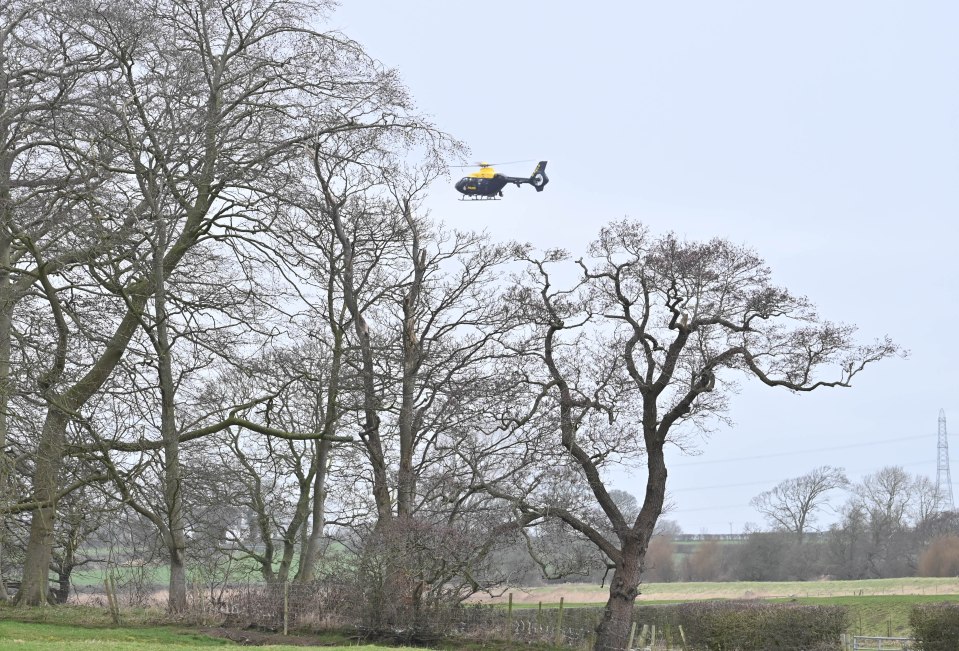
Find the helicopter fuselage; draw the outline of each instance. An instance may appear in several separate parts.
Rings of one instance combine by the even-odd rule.
[[[496,174],[488,178],[484,178],[469,176],[465,177],[455,184],[455,189],[467,197],[495,197],[501,195],[502,189],[510,182],[510,178],[501,174]]]
[[[463,198],[478,199],[494,199],[502,196],[502,190],[507,184],[512,183],[518,186],[525,184],[531,184],[537,191],[541,191],[549,179],[545,175],[546,161],[541,161],[530,177],[513,177],[497,173],[487,164],[481,164],[481,169],[463,178],[454,185],[455,189],[465,196]]]

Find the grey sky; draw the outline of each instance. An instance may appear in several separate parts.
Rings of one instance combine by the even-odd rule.
[[[428,202],[434,217],[456,226],[486,230],[493,235],[579,251],[604,223],[626,216],[697,239],[719,236],[752,246],[769,262],[779,283],[811,298],[828,318],[858,324],[865,340],[888,334],[911,351],[910,359],[887,361],[863,374],[854,388],[799,396],[749,384],[732,401],[733,428],[721,428],[704,441],[697,457],[674,456],[668,487],[676,507],[668,516],[689,532],[727,532],[761,520],[748,504],[751,496],[824,463],[846,468],[852,480],[894,463],[935,479],[937,415],[941,407],[954,422],[953,458],[959,460],[959,402],[955,381],[959,360],[955,339],[959,194],[959,3],[866,1],[822,2],[482,2],[346,0],[330,21],[387,65],[399,69],[423,113],[472,148],[474,160],[548,159],[551,183],[543,194],[510,186],[501,202],[459,202],[453,187],[435,186]],[[619,479],[619,487],[642,496],[642,474]],[[523,176],[533,169],[529,162],[503,171]]]

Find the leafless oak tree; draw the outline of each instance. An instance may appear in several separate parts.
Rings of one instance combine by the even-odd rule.
[[[528,482],[492,483],[487,489],[528,513],[561,519],[594,543],[608,559],[612,573],[609,598],[597,634],[596,649],[618,649],[624,645],[650,539],[664,507],[668,471],[663,450],[668,443],[683,445],[683,434],[722,413],[732,383],[738,376],[798,392],[846,385],[869,364],[897,353],[897,347],[887,340],[864,346],[854,342],[854,327],[834,324],[819,317],[808,301],[772,284],[770,270],[753,252],[725,241],[685,242],[672,235],[653,237],[642,224],[627,221],[610,224],[590,247],[588,259],[578,260],[579,278],[571,283],[559,283],[553,267],[569,258],[563,251],[528,258],[529,269],[512,294],[513,310],[523,310],[536,328],[533,334],[539,343],[530,374],[535,410],[556,429],[550,440],[569,468],[569,476],[581,484],[605,517],[608,536],[576,507],[550,501],[539,476]],[[608,490],[603,474],[615,464],[636,464],[641,458],[647,474],[646,488],[638,514],[628,520]],[[516,418],[518,424],[528,423],[532,418]]]

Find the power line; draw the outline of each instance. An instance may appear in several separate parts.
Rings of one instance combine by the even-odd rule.
[[[742,487],[758,485],[773,485],[782,481],[782,479],[770,479],[772,480],[747,482],[741,483],[703,486],[673,489],[667,490],[670,494],[682,492],[700,491],[707,490]],[[904,463],[894,464],[901,467],[910,467],[922,465],[931,465],[931,460],[927,459],[926,460]],[[722,507],[713,507],[717,509]]]
[[[903,437],[852,444],[811,449],[806,450],[777,452],[773,453],[743,457],[683,462],[671,464],[670,467],[681,467],[752,460],[757,460],[802,454],[868,447],[872,447],[880,444],[901,442],[905,441],[931,438],[931,435],[919,435],[910,437]]]
[[[731,484],[718,485],[694,487],[675,489],[671,489],[668,491],[670,494],[674,493],[695,491],[717,489],[732,488],[761,485],[769,485],[783,480],[779,479],[773,479],[771,480],[759,481]]]

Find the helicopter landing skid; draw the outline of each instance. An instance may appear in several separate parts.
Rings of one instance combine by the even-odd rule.
[[[475,195],[470,196],[464,196],[459,199],[461,201],[497,201],[501,199],[501,197],[497,196]]]

